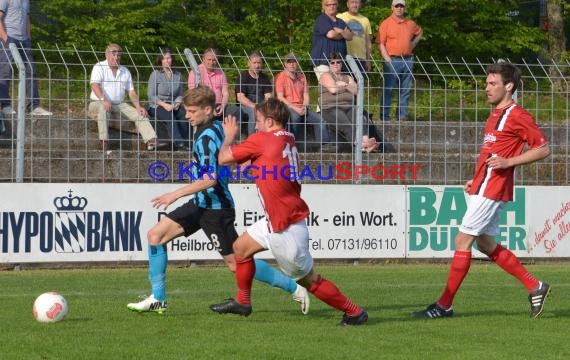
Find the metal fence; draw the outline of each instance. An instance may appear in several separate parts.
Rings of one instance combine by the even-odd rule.
[[[408,121],[379,121],[380,105],[383,86],[382,59],[374,58],[371,72],[362,74],[352,70],[354,78],[362,78],[357,99],[383,135],[386,146],[385,151],[363,154],[358,146],[351,146],[349,152],[333,152],[305,147],[311,140],[304,136],[312,131],[308,128],[299,139],[301,163],[307,167],[302,182],[394,184],[461,184],[472,176],[477,155],[481,145],[483,127],[490,110],[485,94],[485,69],[488,64],[476,60],[442,60],[414,58],[414,85],[410,99]],[[38,47],[34,52],[42,106],[53,112],[51,117],[35,117],[21,111],[14,115],[4,115],[0,129],[0,166],[3,170],[0,176],[1,182],[153,182],[148,169],[157,162],[163,163],[170,172],[162,181],[175,182],[190,181],[183,168],[191,161],[191,153],[178,151],[147,151],[139,138],[122,128],[124,121],[118,121],[122,129],[110,131],[114,148],[108,151],[100,151],[96,122],[87,115],[90,90],[89,80],[93,64],[104,59],[103,49],[46,49]],[[569,177],[568,158],[570,104],[570,63],[556,64],[534,59],[517,64],[523,72],[522,85],[516,93],[517,101],[533,114],[551,144],[552,155],[541,162],[523,167],[517,172],[517,185],[567,185]],[[131,71],[141,103],[146,103],[147,83],[158,55],[157,51],[123,49],[121,63]],[[247,69],[247,53],[221,52],[217,59],[230,83],[230,102],[235,102],[235,89],[239,73]],[[178,69],[186,79],[189,71],[201,61],[202,53],[195,49],[171,49]],[[310,83],[311,109],[316,110],[320,90],[308,54],[297,54],[300,66]],[[265,72],[272,81],[284,67],[284,54],[266,54],[262,52]],[[18,96],[21,72],[13,63],[13,76],[10,83],[14,109],[24,109]],[[161,138],[165,135],[163,125],[151,119]],[[24,125],[18,138],[18,120]],[[23,166],[18,174],[18,159]]]

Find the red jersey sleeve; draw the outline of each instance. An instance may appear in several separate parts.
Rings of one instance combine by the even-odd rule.
[[[243,163],[249,160],[254,160],[258,158],[263,153],[264,145],[262,133],[254,133],[248,137],[245,141],[237,145],[234,145],[230,147],[234,159],[238,164]]]
[[[519,121],[513,131],[517,133],[523,141],[527,143],[527,144],[530,149],[539,148],[547,144],[548,143],[544,136],[543,132],[540,129],[529,112],[521,108],[520,107]]]

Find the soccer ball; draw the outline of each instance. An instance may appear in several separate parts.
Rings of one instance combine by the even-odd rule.
[[[44,293],[37,297],[33,306],[33,314],[36,320],[40,322],[57,322],[63,320],[67,314],[68,310],[67,300],[60,294],[57,292],[53,291]]]

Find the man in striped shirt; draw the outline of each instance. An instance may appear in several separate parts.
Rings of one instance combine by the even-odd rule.
[[[186,116],[195,130],[195,141],[193,146],[192,177],[193,182],[176,190],[151,199],[154,208],[166,208],[180,198],[194,195],[189,201],[166,215],[148,232],[149,279],[153,294],[136,303],[128,303],[127,308],[133,311],[163,313],[166,309],[166,281],[167,253],[166,244],[179,236],[188,236],[202,229],[215,248],[222,256],[225,263],[230,270],[235,272],[236,266],[233,251],[233,244],[238,236],[234,226],[235,218],[234,202],[228,187],[228,176],[223,176],[222,168],[218,162],[218,157],[224,138],[221,122],[214,120],[216,103],[214,91],[205,86],[199,86],[186,92],[184,98],[184,106],[186,110]],[[303,315],[309,312],[309,298],[306,290],[262,260],[256,259],[257,270],[255,274],[255,279],[280,288],[291,294],[294,300],[300,304]]]

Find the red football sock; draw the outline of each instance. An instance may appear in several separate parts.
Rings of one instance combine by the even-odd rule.
[[[452,307],[453,300],[461,284],[469,270],[471,262],[471,251],[455,251],[451,264],[446,287],[440,298],[437,302],[441,307],[448,308]]]
[[[240,260],[236,259],[236,270],[235,274],[238,291],[235,300],[239,303],[245,305],[251,304],[250,296],[252,284],[254,278],[255,272],[255,261],[251,258]]]
[[[526,269],[520,262],[514,253],[498,244],[493,252],[489,257],[506,272],[512,275],[522,283],[529,292],[533,291],[539,284],[539,283]]]
[[[319,274],[317,281],[314,282],[309,289],[309,292],[328,305],[345,313],[349,316],[355,316],[360,314],[363,309],[354,303],[343,294],[341,292],[333,283],[323,278]]]

